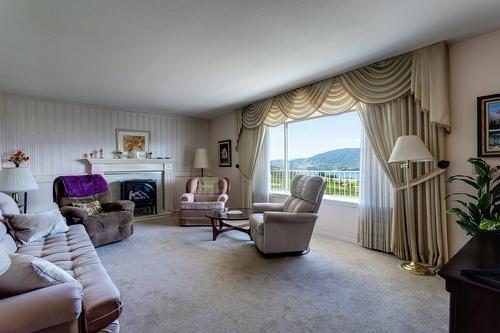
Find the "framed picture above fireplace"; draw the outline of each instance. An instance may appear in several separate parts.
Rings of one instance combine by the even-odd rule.
[[[120,129],[116,128],[116,150],[123,152],[140,152],[144,153],[150,151],[150,143],[151,135],[149,131],[140,130],[124,129]]]

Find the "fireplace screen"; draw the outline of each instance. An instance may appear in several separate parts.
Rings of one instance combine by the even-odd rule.
[[[156,182],[151,179],[141,179],[137,180],[129,180],[121,182],[121,200],[129,200],[135,202],[135,214],[157,214],[157,195]]]

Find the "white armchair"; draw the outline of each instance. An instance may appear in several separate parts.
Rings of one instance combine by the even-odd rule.
[[[315,222],[318,217],[317,213],[320,206],[326,185],[325,181],[322,177],[299,175],[294,178],[291,185],[291,194],[284,203],[280,204],[276,203],[253,203],[254,214],[250,215],[250,232],[257,248],[264,254],[277,253],[298,252],[303,252],[308,249]]]

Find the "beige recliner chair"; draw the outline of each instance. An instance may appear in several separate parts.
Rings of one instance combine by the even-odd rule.
[[[284,203],[253,203],[254,214],[250,215],[250,228],[251,236],[254,241],[257,248],[264,254],[297,252],[298,253],[308,250],[311,237],[315,223],[318,217],[317,213],[321,203],[326,184],[325,180],[319,176],[314,176],[298,175],[293,179],[290,190],[291,194]]]

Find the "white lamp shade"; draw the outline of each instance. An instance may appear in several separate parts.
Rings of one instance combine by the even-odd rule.
[[[390,163],[397,162],[407,162],[405,161],[421,162],[434,161],[433,157],[423,142],[418,136],[414,135],[409,135],[407,136],[400,136],[397,140],[394,146],[388,162]]]
[[[6,168],[0,170],[0,192],[11,193],[25,192],[32,191],[40,189],[39,188],[32,175],[29,169],[21,167],[15,168]]]
[[[195,152],[194,164],[194,168],[202,169],[210,167],[209,166],[209,164],[208,153],[206,148],[197,148]]]

